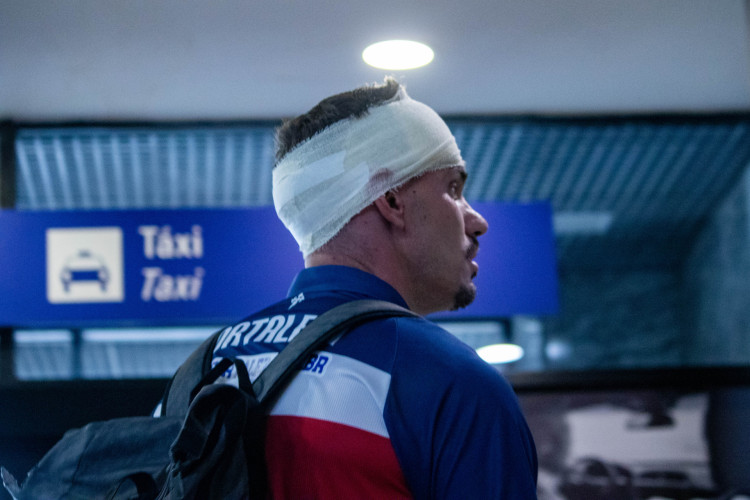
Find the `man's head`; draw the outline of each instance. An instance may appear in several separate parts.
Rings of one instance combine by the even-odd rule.
[[[409,282],[402,287],[408,290],[410,308],[415,310],[432,312],[466,307],[475,299],[476,288],[473,282],[478,270],[475,258],[479,248],[478,238],[487,231],[488,227],[484,218],[474,210],[464,198],[463,192],[467,175],[462,165],[429,172],[410,181],[400,189],[390,192],[375,202],[380,214],[390,222],[391,230],[389,235],[399,251]]]
[[[430,108],[408,97],[402,87],[391,78],[383,84],[364,87],[326,99],[306,114],[285,123],[277,132],[277,164],[274,170],[274,202],[279,216],[298,242],[308,265],[342,262],[370,271],[395,286],[414,310],[424,313],[469,305],[475,290],[472,281],[477,265],[471,260],[476,252],[476,238],[487,230],[486,221],[465,202],[462,191],[466,176],[464,164],[454,138],[441,118]]]

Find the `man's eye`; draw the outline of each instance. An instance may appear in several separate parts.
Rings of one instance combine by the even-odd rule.
[[[457,199],[461,197],[461,188],[457,182],[452,182],[450,185],[449,190],[450,194],[453,198]]]

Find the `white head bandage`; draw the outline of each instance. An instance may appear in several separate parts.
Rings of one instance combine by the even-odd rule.
[[[300,144],[286,154],[273,170],[273,198],[277,214],[298,243],[304,256],[309,255],[336,235],[349,220],[389,190],[396,188],[408,180],[425,172],[464,164],[455,140],[446,124],[431,108],[408,97],[402,87],[396,96],[385,104],[370,108],[367,114],[360,118],[350,118],[335,123]]]

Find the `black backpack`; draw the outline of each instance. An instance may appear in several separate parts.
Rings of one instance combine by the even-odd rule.
[[[213,349],[219,333],[210,337],[181,365],[169,383],[163,399],[161,417],[128,417],[93,423],[67,432],[30,472],[21,486],[6,469],[2,469],[3,484],[15,500],[62,500],[133,499],[144,500],[207,499],[211,498],[232,499],[266,498],[267,489],[264,457],[265,419],[270,404],[294,374],[323,343],[363,322],[393,316],[417,316],[410,311],[391,303],[373,300],[360,300],[343,304],[321,315],[311,323],[280,352],[252,384],[244,364],[241,360],[224,359],[214,368],[209,370]],[[238,388],[228,384],[213,384],[233,363],[238,375]]]

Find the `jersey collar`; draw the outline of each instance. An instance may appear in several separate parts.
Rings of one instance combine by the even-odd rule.
[[[328,266],[317,266],[304,269],[297,275],[290,288],[289,293],[290,298],[300,294],[312,292],[351,293],[364,297],[377,299],[395,303],[404,307],[408,307],[405,301],[391,285],[374,275],[358,269],[346,266],[326,265]]]

